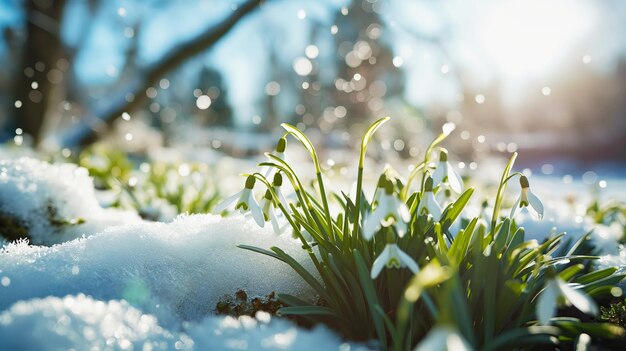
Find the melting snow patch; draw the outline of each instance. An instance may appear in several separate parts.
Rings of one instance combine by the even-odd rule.
[[[124,301],[112,301],[106,302],[94,300],[84,295],[62,297],[51,297],[18,302],[0,315],[0,350],[94,350],[174,350],[177,344],[191,347],[189,338],[174,335],[159,325],[155,317],[141,312]]]
[[[237,319],[232,317],[210,317],[200,323],[189,325],[186,331],[198,350],[295,350],[299,351],[316,350],[369,350],[365,346],[349,344],[343,341],[336,335],[323,326],[319,325],[312,330],[304,330],[285,320],[277,319],[264,312],[258,312],[255,318],[244,316]]]
[[[26,231],[32,243],[40,245],[50,245],[67,241],[86,235],[91,235],[111,226],[138,221],[139,217],[134,213],[111,209],[102,209],[96,198],[92,180],[85,169],[72,164],[52,164],[31,158],[23,157],[18,159],[0,161],[0,216],[5,225],[2,229],[4,235],[13,239],[22,235]],[[14,228],[6,225],[9,221]]]
[[[245,316],[240,318],[211,316],[196,324],[187,322],[185,330],[168,330],[160,325],[156,317],[141,312],[124,301],[114,300],[103,302],[81,294],[76,296],[67,296],[63,298],[51,297],[18,302],[0,314],[0,349],[5,350],[43,351],[70,350],[192,350],[296,350],[300,351],[315,350],[369,350],[365,346],[346,343],[325,327],[319,326],[312,330],[304,330],[285,320],[272,318],[269,314],[260,311],[255,318]]]
[[[213,310],[220,299],[226,295],[232,296],[238,289],[244,289],[249,296],[263,296],[273,291],[300,296],[306,298],[313,294],[297,274],[286,264],[276,259],[235,247],[241,243],[266,248],[277,245],[310,270],[309,258],[298,242],[286,235],[276,236],[270,228],[260,229],[254,223],[242,216],[223,218],[212,215],[179,216],[171,223],[144,222],[111,228],[99,234],[50,247],[30,246],[24,241],[7,245],[0,252],[0,276],[9,278],[11,283],[0,287],[0,309],[4,309],[16,301],[29,298],[84,293],[99,299],[124,299],[146,312],[156,314],[162,321],[190,320],[202,318]]]

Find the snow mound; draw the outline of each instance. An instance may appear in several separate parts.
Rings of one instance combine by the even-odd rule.
[[[133,213],[112,209],[103,209],[99,204],[96,197],[92,179],[88,176],[88,171],[73,164],[52,164],[28,157],[23,158],[0,161],[0,216],[4,225],[1,233],[12,239],[23,236],[25,231],[33,244],[44,245],[51,245],[71,240],[86,235],[91,235],[111,226],[139,221],[139,216]]]
[[[313,295],[307,285],[288,265],[273,258],[236,247],[239,243],[266,248],[277,245],[310,270],[309,258],[298,242],[286,235],[276,236],[270,228],[258,228],[254,222],[242,216],[223,218],[213,215],[178,216],[172,223],[143,222],[110,228],[102,233],[50,247],[30,246],[24,241],[9,244],[0,251],[0,310],[19,300],[40,297],[84,293],[99,299],[124,299],[146,312],[156,314],[161,320],[171,320],[168,316],[174,316],[174,321],[199,319],[210,313],[225,295],[233,296],[238,289],[244,289],[249,296],[264,296],[272,291],[306,297]]]
[[[193,342],[197,350],[291,350],[296,351],[319,350],[339,350],[343,351],[370,350],[364,346],[351,344],[343,341],[335,334],[320,324],[311,330],[304,330],[285,320],[271,317],[267,312],[258,312],[255,318],[245,316],[237,318],[229,317],[210,317],[199,323],[188,326],[186,331]]]
[[[172,335],[169,331],[159,326],[155,317],[141,312],[124,301],[97,301],[83,295],[62,298],[54,297],[18,302],[0,315],[0,349],[5,350],[121,350],[173,350],[185,343],[186,339]]]
[[[125,301],[112,300],[107,302],[96,300],[81,294],[76,296],[67,296],[63,298],[51,297],[18,302],[9,309],[0,314],[0,350],[46,351],[69,350],[222,350],[296,350],[300,351],[315,350],[369,350],[363,346],[351,344],[341,341],[339,337],[324,327],[319,326],[312,330],[304,330],[285,320],[273,318],[266,312],[258,312],[255,318],[245,316],[240,318],[211,316],[196,324],[190,323],[185,325],[185,330],[169,330],[159,325],[157,318],[152,315],[146,314],[131,306]]]

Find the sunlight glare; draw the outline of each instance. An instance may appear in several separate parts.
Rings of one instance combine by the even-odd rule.
[[[518,78],[541,75],[545,75],[564,60],[584,37],[589,34],[594,24],[593,11],[581,1],[556,0],[552,1],[532,0],[511,0],[502,2],[490,8],[485,15],[485,20],[479,30],[479,34],[486,51],[503,75]]]

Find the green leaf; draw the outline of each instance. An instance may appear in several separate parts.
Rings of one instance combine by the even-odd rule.
[[[604,269],[582,275],[573,280],[574,282],[579,283],[583,285],[592,283],[604,278],[610,276],[617,271],[618,267],[610,267]]]
[[[277,247],[272,247],[271,250],[274,251],[279,258],[280,259],[290,265],[316,292],[326,300],[331,300],[326,289],[303,267],[294,259],[279,248]]]
[[[366,266],[362,256],[357,250],[353,250],[353,254],[359,277],[360,283],[366,298],[367,304],[370,310],[370,315],[373,321],[377,336],[379,339],[382,345],[387,345],[386,334],[384,326],[384,322],[377,312],[375,306],[379,305],[378,298],[375,291],[373,283],[370,276],[370,273]]]
[[[287,132],[291,134],[299,141],[300,141],[310,154],[315,166],[316,173],[321,173],[321,170],[317,156],[313,145],[306,135],[302,133],[299,129],[292,125],[287,123],[282,123],[281,125]]]
[[[568,281],[585,267],[583,264],[577,264],[570,266],[565,269],[559,273],[560,278],[564,280],[564,281]]]
[[[289,306],[293,307],[294,306],[313,306],[312,304],[300,299],[300,298],[287,294],[278,294],[277,297],[279,301],[284,303]]]
[[[475,227],[478,222],[478,218],[476,216],[465,229],[460,231],[457,235],[452,244],[450,248],[449,253],[450,258],[456,260],[457,264],[461,262],[466,255],[471,241],[475,231]]]
[[[444,232],[447,232],[453,223],[458,217],[461,214],[467,203],[470,199],[474,191],[474,188],[468,188],[454,203],[447,208],[442,215],[442,228]]]
[[[368,129],[364,135],[361,141],[360,154],[359,164],[359,168],[363,168],[364,159],[367,147],[372,137],[379,127],[391,118],[387,116],[380,119],[373,123]],[[357,189],[357,191],[359,190],[361,189]]]
[[[582,333],[586,333],[593,337],[610,339],[623,338],[626,334],[624,329],[616,325],[608,323],[584,323],[574,319],[566,320],[556,318],[558,319],[554,319],[554,324],[563,330],[570,333],[574,336],[580,335]]]
[[[292,307],[284,307],[279,309],[278,312],[281,315],[307,315],[330,316],[339,319],[347,323],[347,321],[339,315],[335,313],[333,309],[327,307],[317,306],[294,306]]]
[[[512,349],[512,347],[504,348],[504,346],[513,346],[524,341],[528,341],[530,337],[539,335],[552,336],[559,336],[561,332],[559,328],[551,326],[530,326],[532,327],[514,329],[504,332],[493,339],[482,348],[482,351],[491,351],[508,349]]]
[[[271,251],[256,247],[247,245],[237,245],[237,247],[243,249],[251,251],[272,257],[281,261],[286,262],[282,258]]]

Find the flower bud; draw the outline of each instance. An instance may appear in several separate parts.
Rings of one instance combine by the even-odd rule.
[[[392,195],[393,193],[394,187],[393,182],[387,179],[386,179],[384,187],[385,189],[385,193],[388,195]]]
[[[251,175],[247,177],[245,184],[245,188],[248,189],[253,189],[256,181],[255,177],[252,175]]]
[[[447,150],[442,148],[440,152],[440,154],[439,158],[440,162],[447,162],[448,160],[448,155]]]
[[[273,186],[278,186],[278,187],[282,186],[283,180],[282,175],[278,172],[274,174],[273,182]]]
[[[432,192],[433,190],[433,181],[432,177],[428,176],[425,182],[425,191],[428,192]]]
[[[377,184],[377,188],[384,188],[386,184],[387,180],[385,173],[381,174],[378,180]]]
[[[527,188],[529,188],[529,182],[527,178],[527,177],[522,175],[520,178],[520,184],[522,188],[522,189]]]
[[[286,147],[286,139],[285,137],[281,137],[278,142],[276,147],[276,151],[279,153],[283,153],[285,151]]]

